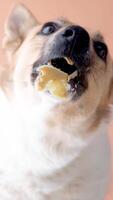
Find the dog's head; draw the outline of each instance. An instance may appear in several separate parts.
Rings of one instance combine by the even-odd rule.
[[[38,67],[49,62],[51,62],[54,67],[59,68],[63,71],[71,74],[77,72],[75,76],[73,76],[69,83],[70,85],[70,90],[69,92],[72,98],[69,99],[69,101],[58,102],[57,109],[62,106],[64,113],[72,114],[77,115],[81,113],[83,117],[89,116],[93,113],[98,110],[102,111],[112,102],[113,84],[113,70],[112,61],[106,43],[105,43],[102,35],[98,33],[94,33],[86,28],[80,26],[63,19],[59,19],[42,24],[38,23],[34,17],[25,7],[21,5],[17,5],[13,10],[9,16],[6,24],[5,31],[4,46],[7,50],[11,66],[14,66],[13,71],[13,77],[15,82],[20,83],[24,82],[28,88],[32,88],[37,94],[39,92],[35,90],[34,84],[38,75]],[[46,97],[47,93],[46,95],[41,97],[44,98],[48,101]]]

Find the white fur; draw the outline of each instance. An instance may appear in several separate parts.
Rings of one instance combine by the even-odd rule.
[[[108,103],[107,101],[111,92],[112,76],[113,73],[111,57],[107,56],[106,64],[96,55],[93,46],[93,41],[99,40],[95,34],[95,37],[88,31],[90,35],[90,41],[92,58],[91,65],[92,73],[87,73],[88,88],[85,93],[81,96],[77,102],[67,99],[66,103],[59,101],[48,96],[40,95],[31,84],[31,72],[33,68],[33,64],[40,58],[42,51],[45,55],[50,49],[51,43],[56,41],[55,36],[60,33],[60,28],[56,34],[51,34],[51,37],[43,37],[36,34],[42,29],[42,25],[38,23],[34,16],[24,6],[19,4],[11,12],[5,26],[5,33],[4,44],[10,63],[9,68],[5,68],[0,77],[0,85],[14,95],[10,96],[8,93],[8,99],[4,92],[0,89],[0,200],[104,200],[108,184],[110,172],[110,156],[109,143],[107,135],[107,121],[103,118],[95,126],[94,122],[101,116]],[[63,24],[61,31],[73,23],[60,21],[57,23]],[[12,77],[12,83],[14,87],[9,88],[10,83],[7,81]],[[44,52],[41,50],[45,47]],[[5,80],[7,87],[5,88]]]
[[[98,128],[93,134],[91,133],[92,136],[85,139],[79,137],[79,134],[72,140],[70,133],[66,133],[67,146],[69,151],[65,151],[58,154],[52,145],[48,148],[44,142],[44,138],[46,134],[45,118],[49,116],[50,108],[48,103],[41,100],[30,87],[28,92],[26,87],[23,94],[18,92],[16,95],[14,100],[10,102],[2,91],[0,91],[0,200],[103,200],[106,192],[106,185],[108,184],[110,167],[110,155],[109,144],[106,132],[107,132],[107,124],[103,121]],[[78,126],[83,126],[83,123],[78,121]],[[62,130],[59,129],[54,131],[55,133]],[[75,133],[78,129],[75,125]],[[59,139],[58,137],[53,139]]]

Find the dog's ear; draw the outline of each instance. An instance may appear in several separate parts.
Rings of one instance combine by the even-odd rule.
[[[29,10],[22,4],[17,4],[12,10],[9,15],[5,25],[5,36],[3,42],[3,48],[4,48],[12,53],[17,49],[25,38],[29,31],[30,30],[39,23],[37,21],[35,18]]]

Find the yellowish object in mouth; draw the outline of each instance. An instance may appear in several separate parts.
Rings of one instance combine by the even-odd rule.
[[[44,91],[48,91],[53,95],[57,97],[64,98],[68,95],[68,74],[64,72],[59,69],[56,68],[51,65],[44,65],[39,68],[39,75],[36,82],[36,86],[39,91],[46,90]]]

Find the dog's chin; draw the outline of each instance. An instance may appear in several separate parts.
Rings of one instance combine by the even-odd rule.
[[[63,98],[61,98],[54,96],[51,94],[47,92],[39,92],[39,95],[41,99],[42,104],[49,109],[51,109],[55,107],[57,108],[57,106],[63,106],[73,101],[74,101],[74,94],[72,95],[68,95],[67,97]]]
[[[42,101],[46,102],[47,103],[45,104],[50,103],[50,105],[64,104],[70,102],[75,102],[79,100],[85,92],[86,89],[85,89],[81,87],[78,93],[76,92],[78,91],[73,91],[73,92],[69,90],[67,96],[62,98],[63,97],[58,97],[54,95],[53,95],[48,91],[44,91],[38,92],[40,97],[41,97]]]

